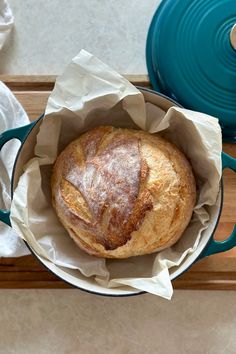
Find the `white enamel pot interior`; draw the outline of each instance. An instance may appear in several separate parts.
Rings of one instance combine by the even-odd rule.
[[[101,286],[92,278],[88,278],[84,276],[78,271],[58,266],[36,254],[31,244],[27,243],[27,245],[40,261],[44,265],[57,276],[66,282],[82,290],[100,295],[115,296],[128,296],[141,294],[143,292],[126,287],[120,288],[113,288],[109,289]],[[188,269],[199,257],[212,237],[213,237],[214,231],[217,225],[221,211],[222,199],[223,197],[222,188],[220,188],[216,205],[208,208],[208,210],[210,217],[209,227],[203,232],[200,243],[196,251],[183,261],[180,266],[170,270],[171,276],[171,280],[173,280]],[[42,119],[35,124],[35,125],[22,146],[15,164],[15,167],[13,177],[13,191],[16,188],[19,178],[22,173],[24,164],[31,158],[34,156],[34,147],[36,142],[36,138]],[[147,89],[139,88],[142,92],[146,101],[156,105],[163,110],[166,111],[173,106],[177,106],[177,103],[156,92]]]

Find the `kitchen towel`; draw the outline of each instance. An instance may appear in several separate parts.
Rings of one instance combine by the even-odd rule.
[[[0,133],[6,130],[28,124],[29,123],[29,119],[26,113],[11,91],[0,81]],[[0,155],[0,208],[5,209],[9,209],[11,201],[10,188],[11,174],[16,155],[20,145],[19,141],[13,140],[5,144]],[[0,222],[0,257],[16,257],[28,254],[29,250],[24,243],[10,227]]]
[[[14,18],[12,12],[6,0],[0,0],[0,50],[1,50],[13,26],[14,20]]]

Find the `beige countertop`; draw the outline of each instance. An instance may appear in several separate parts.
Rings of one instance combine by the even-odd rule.
[[[126,74],[141,74],[146,73],[145,52],[145,45],[148,27],[154,12],[161,0],[128,0],[78,0],[69,0],[65,1],[55,0],[9,0],[15,19],[15,25],[8,43],[1,52],[0,59],[0,74],[60,74],[65,66],[82,48],[92,53],[121,73]]]
[[[0,353],[37,354],[142,354],[236,354],[236,342],[235,333],[236,321],[235,317],[236,309],[235,292],[218,292],[176,291],[171,302],[149,295],[127,298],[107,298],[87,294],[77,290],[13,290],[0,291],[0,317],[1,321],[0,340]]]

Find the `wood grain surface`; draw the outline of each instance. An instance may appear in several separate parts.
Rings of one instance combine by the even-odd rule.
[[[179,289],[236,290],[236,248],[227,252],[208,257],[196,264],[174,282],[174,288]],[[69,288],[70,286],[56,277],[50,272],[33,256],[27,256],[18,258],[0,258],[0,288]],[[31,120],[33,120],[40,116],[44,111],[48,97],[54,85],[56,76],[8,76],[0,75],[0,80],[4,82],[11,89],[23,106],[28,114]],[[218,240],[225,240],[231,233],[236,220],[236,174],[229,170],[224,171],[224,204],[223,211],[215,237]],[[126,77],[133,83],[138,86],[151,87],[147,76],[133,75]],[[236,158],[236,145],[232,144],[224,144],[223,150]]]

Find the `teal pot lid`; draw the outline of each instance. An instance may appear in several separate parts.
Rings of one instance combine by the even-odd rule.
[[[236,140],[236,25],[236,0],[163,0],[153,17],[147,38],[146,55],[149,76],[154,89],[161,92],[177,101],[186,108],[203,112],[219,118],[224,134]]]

